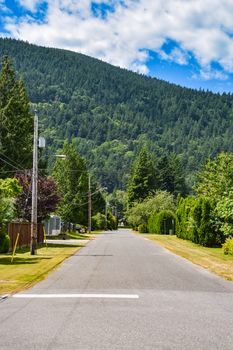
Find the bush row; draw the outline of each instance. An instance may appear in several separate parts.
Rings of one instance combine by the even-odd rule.
[[[166,234],[174,234],[175,232],[175,215],[172,211],[168,210],[163,210],[158,213],[155,213],[151,215],[148,221],[148,229],[149,233]]]
[[[106,223],[107,225],[107,229],[112,230],[116,230],[118,226],[117,220],[115,216],[114,216],[109,212],[107,215],[107,224],[106,221],[106,217],[105,215],[101,213],[97,213],[96,215],[92,217],[92,229],[95,230],[105,230],[106,228]]]
[[[216,219],[214,212],[215,205],[214,201],[209,198],[203,197],[190,197],[184,198],[180,198],[177,208],[176,215],[176,231],[177,237],[185,239],[190,240],[195,243],[210,247],[219,246],[224,242],[224,237],[223,233],[219,229],[219,224]]]

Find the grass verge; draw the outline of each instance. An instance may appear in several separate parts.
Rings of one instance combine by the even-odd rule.
[[[155,242],[174,253],[185,258],[189,260],[195,264],[199,265],[220,276],[228,280],[233,281],[233,256],[228,255],[224,255],[222,248],[209,248],[201,246],[185,240],[180,239],[175,236],[150,234],[144,234],[143,236]]]
[[[17,251],[13,263],[11,263],[11,255],[7,254],[0,254],[0,295],[15,293],[30,287],[34,284],[45,278],[47,274],[68,257],[72,255],[82,247],[78,245],[74,245],[48,244],[47,248],[44,246],[38,247],[37,255],[31,256],[28,249]]]

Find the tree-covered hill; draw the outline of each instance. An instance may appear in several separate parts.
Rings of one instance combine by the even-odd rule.
[[[90,166],[103,184],[111,190],[115,187],[121,188],[125,186],[128,176],[131,163],[141,148],[146,145],[153,153],[155,159],[165,151],[174,152],[179,155],[189,180],[194,172],[207,157],[212,157],[221,151],[233,151],[232,135],[233,131],[233,97],[229,94],[221,95],[179,87],[157,79],[147,77],[121,69],[87,56],[64,50],[40,47],[23,42],[10,39],[0,39],[0,57],[6,54],[10,56],[18,73],[23,75],[31,102],[36,103],[39,115],[49,147],[48,152],[53,153],[57,148],[61,147],[65,139],[73,140],[81,154],[86,157]]]

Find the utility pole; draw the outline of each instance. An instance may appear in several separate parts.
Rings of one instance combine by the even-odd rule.
[[[108,203],[106,198],[105,201],[105,228],[107,232],[108,228],[108,216],[107,218],[108,212]]]
[[[33,151],[33,162],[32,183],[32,201],[31,222],[31,250],[30,248],[31,255],[36,255],[37,251],[36,252],[37,246],[37,191],[38,169],[38,118],[37,113],[35,110],[34,121],[34,130]]]
[[[91,191],[91,177],[89,173],[88,178],[88,233],[91,233],[91,214],[92,208]]]

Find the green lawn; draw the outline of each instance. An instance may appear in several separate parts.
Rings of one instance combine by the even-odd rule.
[[[175,236],[165,235],[148,234],[144,234],[143,236],[155,242],[176,254],[181,256],[191,261],[196,264],[201,266],[220,276],[225,278],[225,279],[233,281],[233,256],[229,255],[224,255],[222,248],[209,248],[198,245],[193,243],[189,241],[180,239]]]
[[[35,256],[31,256],[28,249],[17,251],[13,263],[11,263],[11,255],[7,254],[0,254],[0,295],[18,292],[31,286],[44,278],[52,270],[68,257],[72,255],[82,247],[78,245],[68,245],[48,244],[48,247],[39,247]]]

